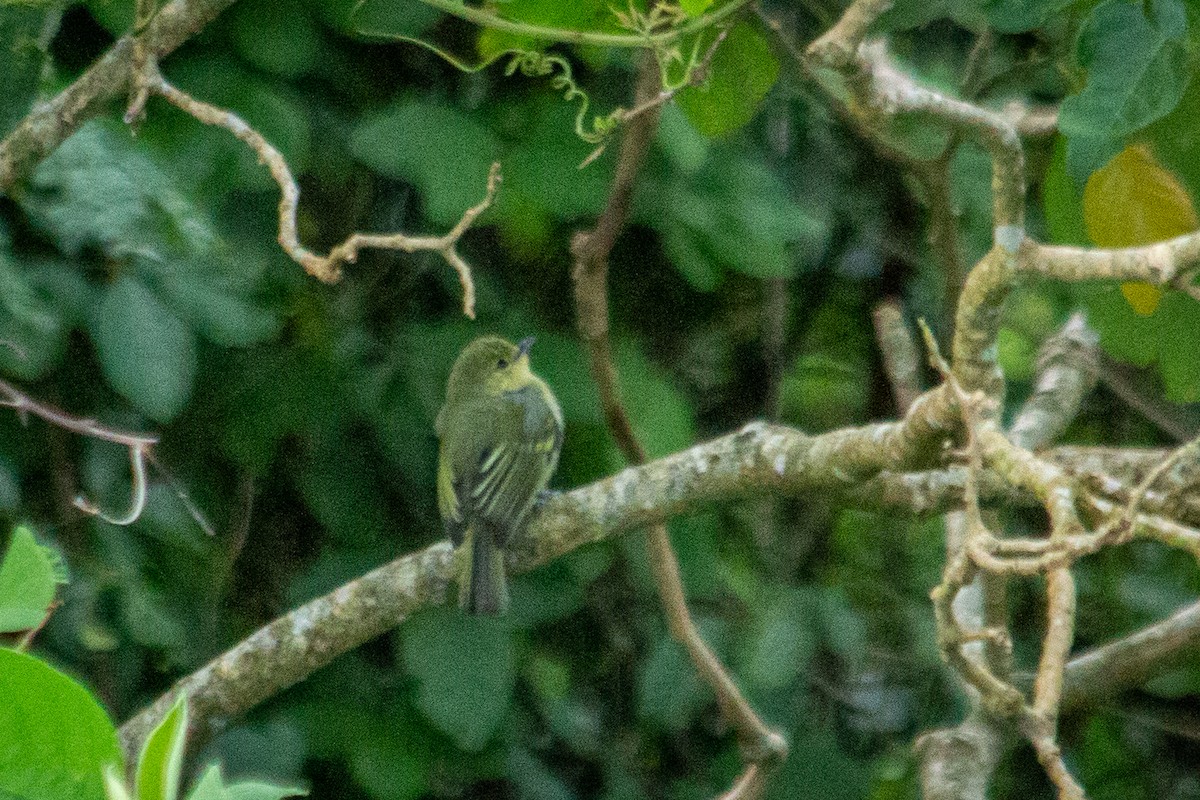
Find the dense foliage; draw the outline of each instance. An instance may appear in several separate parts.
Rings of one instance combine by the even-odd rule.
[[[277,188],[248,149],[155,99],[133,132],[113,114],[86,124],[0,203],[0,371],[35,398],[114,427],[161,432],[148,507],[129,528],[82,516],[71,502],[78,493],[117,513],[129,500],[127,450],[12,414],[0,415],[0,514],[61,554],[61,563],[17,533],[10,546],[47,581],[66,580],[32,652],[80,679],[114,721],[127,718],[183,676],[283,611],[442,535],[434,495],[434,421],[454,354],[479,332],[537,336],[533,362],[561,398],[568,433],[555,487],[583,485],[620,469],[573,324],[569,240],[604,208],[617,141],[582,169],[598,144],[575,135],[578,106],[547,78],[505,73],[506,50],[538,45],[520,34],[483,29],[411,0],[242,0],[161,65],[167,78],[202,100],[234,110],[280,148],[302,183],[301,238],[319,250],[358,230],[444,231],[481,197],[492,160],[504,168],[499,199],[461,246],[479,288],[477,321],[463,317],[458,279],[436,254],[365,253],[333,287],[309,279],[275,244]],[[711,61],[709,81],[668,103],[636,193],[632,222],[613,252],[611,294],[616,362],[633,424],[653,457],[765,417],[815,432],[897,415],[871,328],[870,308],[889,295],[947,335],[959,280],[928,240],[928,198],[902,160],[947,158],[953,206],[965,235],[949,249],[967,268],[991,244],[990,166],[983,152],[924,119],[894,126],[878,148],[838,117],[789,53],[829,27],[842,9],[822,1],[764,8],[783,22],[781,40],[752,13],[740,16]],[[467,618],[451,607],[425,611],[233,724],[204,748],[197,767],[219,757],[227,774],[310,786],[314,797],[704,798],[725,791],[741,769],[737,746],[680,646],[667,635],[638,533],[581,550],[514,581],[512,614],[501,620]],[[691,514],[670,524],[691,603],[705,638],[732,669],[757,710],[788,734],[793,754],[769,785],[770,798],[915,797],[914,733],[959,719],[963,703],[938,657],[927,595],[943,566],[941,520],[882,517],[820,498],[766,498]],[[1032,228],[1048,241],[1115,246],[1147,243],[1196,229],[1200,168],[1199,13],[1183,0],[910,0],[881,20],[903,68],[930,84],[988,105],[1062,103],[1057,134],[1029,140]],[[1137,366],[1144,397],[1184,404],[1200,401],[1200,303],[1182,293],[1146,286],[1027,284],[1008,303],[999,352],[1014,401],[1029,390],[1038,344],[1082,306],[1112,357]],[[1200,797],[1193,716],[1200,671],[1189,666],[1153,682],[1120,709],[1093,709],[1064,721],[1063,746],[1095,798]],[[0,131],[10,130],[39,97],[67,85],[132,23],[130,1],[0,4]],[[1134,545],[1081,564],[1078,647],[1104,641],[1171,613],[1200,588],[1193,562],[1155,545]],[[558,48],[590,103],[583,127],[633,99],[634,51],[586,45]],[[1120,446],[1164,444],[1172,439],[1103,387],[1090,399],[1067,439]],[[506,18],[558,28],[628,32],[606,1],[510,0],[495,6]],[[1017,748],[1002,765],[996,796],[1049,796],[1031,753]],[[5,588],[0,568],[0,623],[13,632],[37,626],[48,598]],[[1035,588],[1023,583],[1012,595],[1019,662],[1036,645]],[[1164,411],[1194,430],[1196,408],[1181,404]],[[178,495],[183,489],[216,534],[209,537]],[[103,716],[65,677],[60,692]],[[482,69],[465,72],[413,37]],[[21,723],[0,706],[0,738]],[[1018,530],[1038,522],[1013,511],[1006,521]],[[711,4],[692,0],[679,13],[695,17]]]

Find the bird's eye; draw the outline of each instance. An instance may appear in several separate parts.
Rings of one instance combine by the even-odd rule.
[[[502,358],[498,360],[496,365],[498,369],[505,369],[508,365],[508,361]]]

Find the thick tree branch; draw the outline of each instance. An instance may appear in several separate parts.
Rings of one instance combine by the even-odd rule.
[[[1122,691],[1139,686],[1152,677],[1195,657],[1200,653],[1200,603],[1192,603],[1166,619],[1123,638],[1094,649],[1071,660],[1065,669],[1062,705],[1062,713],[1069,713],[1111,698]]]
[[[1056,335],[1046,342],[1039,355],[1039,365],[1037,382],[1033,393],[1025,403],[1009,431],[1009,435],[1015,444],[1029,450],[1036,450],[1057,439],[1076,417],[1085,397],[1095,386],[1098,375],[1098,336],[1087,325],[1082,314],[1075,314]]]
[[[113,101],[123,98],[128,90],[133,62],[133,37],[127,35],[120,39],[78,79],[48,102],[37,105],[0,144],[0,193],[7,193],[39,163],[89,119],[105,112]],[[146,56],[157,59],[171,53],[235,2],[235,0],[174,0],[161,8],[146,28],[142,37]]]
[[[938,513],[962,504],[964,471],[960,468],[907,475],[902,470],[929,462],[930,454],[917,448],[880,448],[878,442],[907,440],[902,423],[886,423],[811,436],[787,427],[754,423],[739,431],[549,499],[511,546],[508,559],[514,574],[531,570],[581,546],[668,519],[714,502],[729,502],[763,495],[790,496],[815,491],[847,498],[857,506],[895,513]],[[454,573],[449,544],[439,543],[416,553],[407,555],[294,610],[266,626],[175,685],[172,690],[123,725],[120,732],[126,751],[135,754],[144,735],[159,721],[180,690],[187,690],[193,702],[192,730],[210,732],[299,681],[336,657],[391,629],[418,608],[445,602]],[[1199,610],[1180,622],[1180,627],[1196,626],[1189,638],[1155,636],[1164,643],[1154,658],[1169,658],[1177,646],[1200,639]],[[1084,449],[1063,449],[1057,463],[1096,466],[1104,463],[1102,454]],[[1077,684],[1080,667],[1067,666],[1067,704],[1087,695]],[[980,483],[986,498],[989,486],[1007,492],[985,472]],[[1138,457],[1147,470],[1155,461],[1155,451],[1145,451]],[[1135,647],[1118,647],[1122,658],[1138,659]],[[940,451],[940,439],[927,439],[923,445],[931,452]],[[843,471],[842,462],[858,463],[855,474]],[[1005,502],[1015,499],[1010,493],[1001,495]],[[1137,669],[1149,669],[1150,658]],[[878,474],[869,478],[871,463]]]
[[[631,467],[609,478],[550,499],[508,547],[509,566],[513,573],[528,571],[584,545],[634,529],[655,525],[708,502],[811,491],[847,492],[883,469],[903,470],[911,464],[929,464],[939,458],[943,434],[929,431],[926,419],[938,417],[931,405],[944,399],[937,390],[923,396],[914,406],[922,410],[901,423],[885,423],[812,436],[787,427],[753,423],[740,431],[638,467]],[[279,618],[178,684],[170,692],[122,726],[122,741],[131,753],[183,689],[192,697],[192,729],[207,732],[301,680],[333,658],[394,627],[417,608],[444,602],[453,573],[449,544],[440,543],[386,565]],[[926,432],[923,440],[907,430],[910,426]],[[952,482],[945,498],[948,503],[954,496]]]

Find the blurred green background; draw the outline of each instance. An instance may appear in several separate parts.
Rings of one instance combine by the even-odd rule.
[[[429,50],[361,32],[416,36],[473,59],[514,43],[408,0],[354,7],[349,0],[242,0],[162,64],[166,77],[201,99],[234,110],[282,150],[301,182],[300,231],[305,244],[322,252],[354,230],[442,232],[482,196],[490,162],[504,165],[500,197],[462,244],[478,285],[478,321],[463,318],[457,278],[437,255],[367,252],[334,287],[310,280],[275,245],[277,188],[243,145],[154,99],[135,137],[113,114],[85,125],[0,204],[0,371],[39,399],[110,425],[162,433],[157,455],[217,531],[207,538],[159,471],[143,518],[127,529],[83,517],[70,503],[79,491],[114,511],[128,502],[128,456],[122,448],[0,414],[0,514],[62,550],[71,580],[34,651],[83,679],[118,722],[268,620],[442,534],[434,497],[434,419],[456,351],[480,332],[538,336],[534,364],[560,396],[568,431],[556,488],[583,485],[619,470],[574,328],[568,242],[603,209],[617,147],[580,169],[593,147],[573,135],[576,109],[542,79],[458,71]],[[765,417],[814,432],[897,416],[870,324],[872,306],[893,296],[947,339],[956,286],[929,245],[924,187],[845,125],[752,15],[719,50],[711,83],[667,105],[636,194],[633,221],[614,249],[610,287],[617,368],[636,431],[655,456]],[[726,790],[742,768],[735,741],[661,617],[639,534],[583,549],[513,582],[513,614],[502,620],[465,619],[454,607],[425,611],[229,726],[200,756],[222,758],[228,774],[310,784],[314,797],[413,800],[417,798],[708,798]],[[755,708],[790,737],[792,757],[769,785],[770,798],[915,798],[914,734],[959,719],[965,705],[937,657],[928,592],[939,580],[943,553],[941,520],[884,517],[813,498],[766,498],[704,510],[671,522],[690,602],[706,639],[733,670]],[[882,24],[903,67],[936,87],[993,105],[1062,101],[1061,135],[1029,139],[1031,233],[1050,241],[1126,245],[1103,211],[1150,222],[1127,236],[1175,236],[1155,219],[1184,220],[1200,183],[1196,9],[1177,0],[913,2],[900,2]],[[1029,390],[1038,346],[1077,307],[1087,307],[1107,349],[1139,369],[1136,383],[1187,427],[1198,418],[1200,304],[1176,292],[1136,307],[1118,287],[1024,284],[1009,301],[999,346],[1013,408]],[[1093,798],[1198,798],[1197,668],[1177,671],[1114,705],[1064,719],[1062,743]],[[119,0],[0,6],[0,129],[8,131],[43,93],[65,86],[130,24],[132,4]],[[1079,648],[1133,631],[1194,598],[1200,581],[1185,554],[1136,544],[1080,564]],[[966,267],[990,245],[990,166],[983,152],[923,120],[902,118],[881,133],[889,148],[922,160],[945,156]],[[1079,444],[1166,445],[1172,438],[1102,385],[1066,436]],[[625,50],[562,47],[598,115],[631,102],[635,57]],[[563,27],[614,28],[606,4],[513,0],[495,6],[507,17]],[[1034,666],[1041,623],[1040,583],[1014,584],[1011,597],[1019,663]],[[1019,748],[1001,765],[994,797],[1051,797],[1033,754]],[[838,18],[837,3],[766,4],[801,47]],[[1088,180],[1129,144],[1149,154],[1102,186]],[[988,37],[979,76],[964,86],[964,65],[982,35]],[[1037,516],[1007,513],[1010,530],[1037,530]],[[1143,197],[1148,176],[1174,189]]]

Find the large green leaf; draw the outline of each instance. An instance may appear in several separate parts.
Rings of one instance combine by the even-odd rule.
[[[678,93],[677,101],[695,127],[706,136],[714,137],[725,136],[742,127],[753,117],[762,101],[778,78],[780,65],[764,36],[748,22],[740,22],[732,28],[712,59],[707,80],[700,86],[686,88]]]
[[[316,69],[322,56],[321,35],[310,10],[310,4],[293,0],[250,0],[234,6],[230,23],[233,41],[240,55],[259,69],[290,79],[296,79]]]
[[[454,224],[466,209],[478,203],[483,197],[490,165],[498,155],[498,143],[490,132],[469,115],[452,107],[423,100],[409,100],[400,102],[358,124],[351,135],[350,148],[355,157],[379,173],[412,182],[422,191],[429,219],[438,224]]]
[[[98,800],[104,799],[103,770],[110,764],[122,765],[122,757],[114,727],[96,700],[83,686],[33,656],[0,648],[0,743],[0,797],[24,800]]]
[[[467,616],[457,608],[441,607],[413,616],[400,628],[405,665],[418,681],[417,704],[433,724],[451,737],[464,750],[479,751],[495,734],[511,705],[515,678],[513,640],[506,621],[499,618]]]
[[[699,677],[683,645],[664,631],[656,640],[639,671],[637,689],[638,713],[665,730],[675,732],[685,729],[713,699],[713,692]],[[702,636],[710,647],[719,652],[725,633],[722,621],[709,618],[697,618],[697,625]]]
[[[1083,183],[1076,185],[1069,174],[1066,166],[1067,140],[1059,136],[1055,143],[1054,152],[1042,182],[1042,193],[1043,209],[1052,242],[1057,244],[1084,245],[1089,244],[1082,208],[1082,193]]]
[[[237,289],[227,277],[203,262],[184,262],[169,273],[161,276],[157,286],[175,311],[203,338],[215,344],[226,347],[246,347],[276,338],[284,322],[278,313]]]
[[[1169,113],[1180,100],[1191,76],[1187,66],[1187,21],[1183,5],[1177,0],[1158,0],[1151,4],[1131,3],[1124,0],[1107,0],[1095,8],[1084,24],[1079,36],[1077,54],[1080,65],[1087,70],[1087,80],[1081,92],[1064,99],[1059,116],[1059,130],[1068,137],[1120,137],[1127,136]]]
[[[124,275],[110,286],[94,312],[89,327],[106,378],[119,393],[148,415],[161,422],[168,422],[181,411],[190,396],[197,366],[196,335],[143,283],[131,275]]]
[[[29,189],[17,198],[28,215],[66,254],[77,255],[88,247],[96,247],[112,258],[138,257],[159,261],[181,256],[207,254],[220,244],[209,219],[180,190],[144,147],[133,144],[127,131],[94,120],[86,124],[41,163],[30,179]]]
[[[55,596],[57,585],[65,580],[57,553],[38,544],[29,528],[21,526],[15,529],[0,565],[0,632],[14,632],[36,628],[44,619]]]
[[[785,687],[800,674],[806,671],[816,649],[817,640],[812,622],[815,615],[815,609],[810,594],[791,587],[785,587],[770,600],[747,644],[742,672],[747,682],[760,688],[775,689]]]
[[[618,346],[616,361],[621,383],[622,398],[637,435],[650,456],[654,457],[674,452],[687,447],[696,440],[692,410],[661,368],[651,363],[632,342],[623,342]]]
[[[982,8],[992,29],[1004,33],[1017,33],[1038,29],[1053,15],[1072,4],[1072,0],[982,0]]]
[[[533,26],[581,31],[617,32],[628,33],[618,26],[616,17],[612,12],[612,5],[604,0],[577,0],[573,2],[562,2],[558,0],[509,0],[495,9],[505,18],[527,23]],[[536,50],[546,46],[546,42],[533,37],[481,26],[476,46],[479,58],[486,62],[511,49]],[[621,5],[620,11],[627,10]]]
[[[822,255],[829,235],[829,209],[796,201],[780,176],[759,161],[751,159],[727,146],[714,147],[703,167],[685,176],[672,171],[648,175],[639,188],[637,218],[658,230],[663,238],[663,245],[675,268],[699,291],[711,291],[718,286],[726,268],[757,278],[792,276]],[[671,197],[664,213],[662,197]]]

